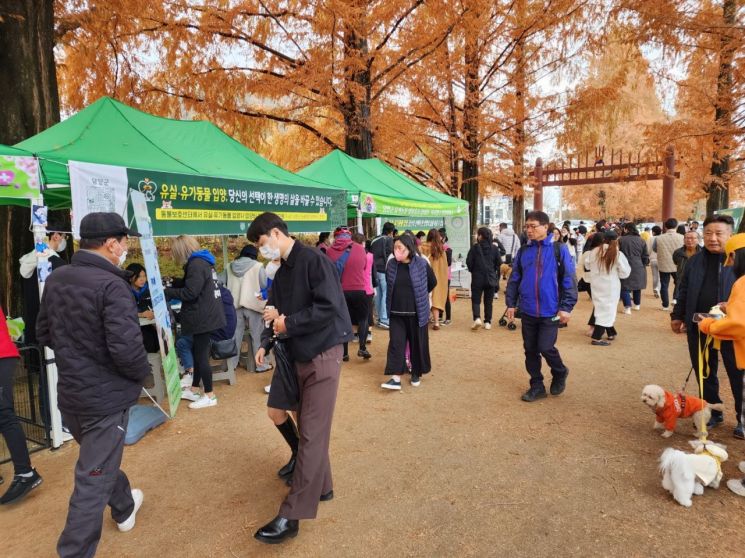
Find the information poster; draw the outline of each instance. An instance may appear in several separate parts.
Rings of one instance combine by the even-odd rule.
[[[0,198],[36,199],[40,197],[40,184],[38,162],[35,157],[25,156],[11,156],[0,156]]]
[[[155,324],[158,334],[161,357],[169,403],[169,410],[171,417],[175,416],[181,397],[182,392],[180,384],[179,369],[169,311],[164,293],[158,262],[156,249],[145,197],[142,193],[132,191],[131,198],[133,211],[137,226],[137,230],[141,235],[140,244],[144,260],[155,319]],[[160,371],[153,371],[154,375]]]
[[[257,216],[266,211],[274,212],[284,219],[291,232],[318,232],[332,230],[337,226],[346,224],[346,192],[332,189],[194,175],[161,172],[70,161],[70,174],[73,208],[73,232],[77,234],[78,226],[83,216],[94,211],[114,211],[126,217],[127,190],[135,190],[144,196],[154,236],[201,235],[243,235]]]

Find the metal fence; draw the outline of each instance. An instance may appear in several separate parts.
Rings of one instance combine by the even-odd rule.
[[[38,346],[29,345],[19,347],[21,358],[15,373],[14,384],[14,408],[26,437],[29,450],[31,452],[46,448],[51,446],[48,394],[45,370],[42,364],[43,360],[42,352]],[[10,461],[10,455],[4,439],[0,435],[0,464]]]

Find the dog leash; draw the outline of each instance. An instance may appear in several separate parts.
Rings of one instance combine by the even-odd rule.
[[[711,335],[707,335],[702,347],[702,345],[699,338],[698,343],[698,360],[699,392],[700,398],[704,400],[703,385],[704,380],[708,378],[710,374],[709,353],[711,348],[719,350],[721,344],[719,340],[715,340]],[[700,438],[702,442],[707,442],[707,430],[703,414],[702,412],[701,419],[702,422],[700,431],[701,433]]]

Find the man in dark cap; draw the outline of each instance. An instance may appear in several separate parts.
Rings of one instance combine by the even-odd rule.
[[[58,404],[64,422],[80,446],[79,457],[75,469],[75,486],[70,502],[66,524],[58,542],[57,550],[61,558],[94,556],[101,535],[103,511],[108,504],[120,531],[129,531],[134,527],[136,514],[143,500],[142,490],[131,489],[126,475],[120,469],[130,407],[135,404],[150,368],[142,339],[135,300],[130,291],[127,272],[120,269],[126,258],[128,237],[141,235],[128,229],[122,217],[114,213],[90,213],[80,223],[80,250],[72,257],[71,264],[55,271],[45,283],[37,325],[37,335],[40,342],[54,350],[58,372]]]

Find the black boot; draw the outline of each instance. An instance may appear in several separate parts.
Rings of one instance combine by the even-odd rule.
[[[348,343],[346,342],[344,343],[343,344],[343,356],[342,360],[345,362],[348,362],[349,360],[348,347]]]
[[[291,460],[278,471],[278,476],[284,479],[291,478],[294,471],[299,443],[299,438],[297,429],[295,424],[291,417],[288,416],[287,420],[280,425],[276,426],[289,446],[292,452]]]

